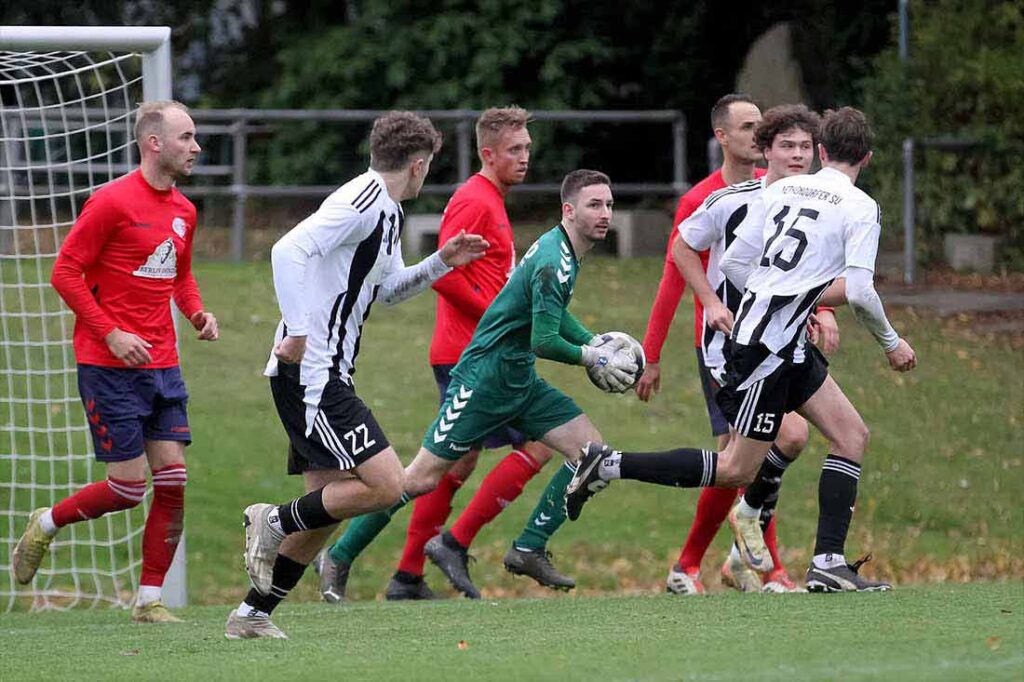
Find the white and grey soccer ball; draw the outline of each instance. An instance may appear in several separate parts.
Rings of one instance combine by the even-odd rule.
[[[646,364],[646,357],[641,343],[625,332],[612,331],[601,335],[610,336],[617,339],[625,340],[628,344],[615,352],[615,357],[627,358],[637,365],[637,369],[628,385],[621,388],[613,387],[608,383],[606,373],[606,365],[597,364],[587,369],[588,378],[596,387],[605,392],[612,393],[624,393],[634,387],[636,383],[642,375]]]

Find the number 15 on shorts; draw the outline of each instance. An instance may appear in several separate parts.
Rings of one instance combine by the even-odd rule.
[[[775,426],[775,413],[757,413],[755,416],[755,422],[752,431],[759,433],[768,434],[772,433]]]

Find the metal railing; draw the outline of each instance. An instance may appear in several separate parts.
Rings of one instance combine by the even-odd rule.
[[[215,163],[205,164],[202,157],[192,174],[203,181],[189,183],[186,191],[189,197],[230,197],[232,201],[230,256],[232,261],[240,262],[244,255],[248,199],[281,197],[310,198],[324,197],[336,189],[338,185],[285,185],[249,184],[250,136],[270,136],[289,122],[368,123],[386,112],[377,110],[191,109],[191,113],[206,147],[211,147],[212,138],[225,137],[230,138],[230,151],[224,149]],[[668,128],[664,140],[671,149],[671,182],[616,182],[615,189],[617,195],[679,195],[687,188],[686,141],[687,128],[684,114],[675,110],[596,110],[592,111],[537,111],[531,113],[532,121],[585,124],[665,124]],[[1,180],[13,196],[22,193],[32,196],[32,163],[25,160],[27,147],[41,131],[51,135],[86,128],[90,125],[125,116],[130,112],[88,108],[33,110],[5,107],[0,113],[11,125],[11,140],[18,140],[8,152],[12,163]],[[104,154],[102,160],[69,153],[67,159],[48,159],[47,168],[68,179],[68,187],[51,186],[45,190],[50,193],[71,191],[74,177],[94,173],[98,165],[111,175],[128,173],[137,161],[137,152],[129,139],[130,127],[125,124],[107,131],[108,137],[124,151],[114,155]],[[429,117],[436,123],[454,124],[456,182],[424,185],[423,194],[449,195],[474,172],[477,160],[474,152],[475,122],[481,112],[477,110],[460,109],[456,110],[423,110],[416,112]],[[513,188],[516,192],[557,194],[560,188],[558,183],[528,183]]]
[[[192,185],[188,191],[190,196],[227,196],[233,199],[230,247],[231,259],[236,262],[242,259],[245,246],[246,204],[249,197],[322,197],[335,190],[337,185],[253,185],[247,183],[248,135],[272,132],[274,123],[288,121],[369,122],[387,112],[380,110],[286,110],[264,109],[195,109],[191,111],[199,132],[204,135],[230,135],[232,140],[231,165],[197,166],[197,174],[208,176],[231,176],[231,185]],[[675,110],[597,110],[593,111],[536,111],[531,113],[533,121],[592,123],[664,123],[669,125],[672,150],[672,182],[615,183],[616,194],[629,195],[654,194],[661,195],[680,194],[687,186],[686,145],[686,122],[683,114]],[[424,110],[417,112],[435,121],[454,122],[457,182],[424,185],[424,194],[452,194],[459,184],[471,176],[475,165],[474,142],[474,125],[481,112],[477,110]],[[516,192],[558,193],[558,183],[528,183],[515,187]]]

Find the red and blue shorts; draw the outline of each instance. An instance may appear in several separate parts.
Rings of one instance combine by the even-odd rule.
[[[78,364],[78,385],[92,436],[97,460],[107,462],[130,460],[143,454],[145,440],[165,440],[192,443],[186,409],[188,394],[179,368],[142,369],[107,367]]]

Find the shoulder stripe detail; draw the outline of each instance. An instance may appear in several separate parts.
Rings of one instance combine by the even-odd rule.
[[[719,190],[705,201],[705,208],[709,210],[716,202],[724,197],[730,197],[734,195],[740,195],[751,191],[755,191],[761,188],[761,181],[751,184],[738,184],[734,186]]]
[[[382,192],[382,190],[378,185],[372,194],[371,194],[358,205],[354,207],[361,213],[365,212],[373,206]]]
[[[352,205],[354,206],[361,203],[361,202],[368,194],[371,190],[377,186],[376,180],[371,179],[367,186],[362,189],[356,196],[352,201]]]

